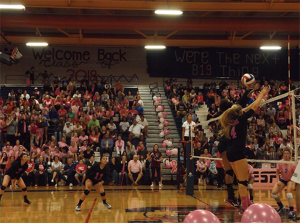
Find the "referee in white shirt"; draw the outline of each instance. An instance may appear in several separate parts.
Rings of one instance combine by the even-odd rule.
[[[187,121],[184,122],[182,126],[182,141],[190,141],[190,137],[191,135],[193,139],[191,140],[194,141],[195,137],[195,127],[196,123],[192,121],[192,115],[190,114],[189,113]],[[191,134],[191,128],[192,130],[192,136]]]

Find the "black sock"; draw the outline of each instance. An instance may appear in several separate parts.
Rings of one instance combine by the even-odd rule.
[[[293,206],[288,208],[290,208],[290,211],[294,211],[294,207]]]
[[[27,199],[27,195],[24,195],[24,201],[25,201],[29,200]]]
[[[253,195],[250,194],[250,200],[253,200]]]
[[[227,187],[228,199],[232,200],[236,199],[235,198],[234,192],[232,184],[226,184]]]
[[[84,201],[80,199],[77,206],[81,206],[81,205],[83,202]]]
[[[0,197],[0,201],[2,197],[2,196],[1,194]]]
[[[277,202],[278,206],[283,207],[283,206],[282,202]]]
[[[106,204],[106,199],[104,199],[103,202],[103,204]]]

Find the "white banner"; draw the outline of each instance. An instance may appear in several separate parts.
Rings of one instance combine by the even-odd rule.
[[[292,177],[291,180],[299,184],[300,184],[300,162],[298,162],[298,164]]]

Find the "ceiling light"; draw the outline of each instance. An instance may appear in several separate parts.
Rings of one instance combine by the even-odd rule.
[[[155,14],[164,15],[181,15],[183,12],[179,10],[157,10],[156,9]]]
[[[25,46],[48,46],[48,43],[44,42],[29,42],[25,44],[27,45]]]
[[[0,9],[24,9],[26,8],[22,5],[16,5],[6,4],[8,5],[4,4],[0,4]]]
[[[145,46],[145,49],[165,49],[166,47],[162,45],[149,45]]]
[[[263,50],[281,50],[281,47],[279,46],[261,46],[260,49]]]

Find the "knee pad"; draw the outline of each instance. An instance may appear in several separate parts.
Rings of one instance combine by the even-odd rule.
[[[293,199],[293,194],[291,193],[287,193],[286,195],[288,199]]]
[[[26,190],[27,192],[27,187],[26,187],[21,190],[25,192]]]
[[[7,188],[5,186],[1,186],[1,190],[5,190]]]
[[[248,187],[248,181],[239,181],[238,184],[241,184],[247,187]]]
[[[231,170],[227,170],[225,173],[228,175],[233,176],[234,174],[234,173],[233,169],[229,169]]]
[[[253,186],[250,184],[248,184],[248,189],[251,190],[253,189]]]
[[[103,197],[107,194],[104,192],[99,194],[102,196]]]
[[[273,195],[271,192],[271,197],[275,199],[278,198],[278,195]]]
[[[87,195],[91,192],[88,190],[84,190],[84,194]]]

